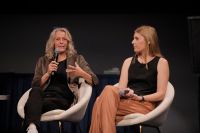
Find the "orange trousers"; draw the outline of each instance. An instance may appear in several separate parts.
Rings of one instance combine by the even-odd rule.
[[[116,133],[116,123],[117,123],[122,120],[124,116],[133,113],[140,113],[145,114],[149,112],[155,108],[155,104],[150,102],[142,102],[136,101],[132,99],[120,99],[119,92],[118,88],[114,86],[108,85],[104,88],[104,89],[99,97],[97,98],[93,108],[92,115],[91,123],[89,133]]]

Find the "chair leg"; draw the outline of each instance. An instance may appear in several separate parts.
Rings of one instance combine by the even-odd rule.
[[[154,127],[157,129],[158,133],[162,133],[161,132],[159,127]]]
[[[64,131],[64,127],[62,126],[64,126],[62,122],[61,121],[57,121],[59,122],[59,133],[62,133]],[[81,133],[82,133],[82,130],[80,126],[80,123],[78,123],[78,128],[80,132]]]
[[[139,127],[140,133],[142,133],[142,125],[139,125]]]
[[[62,123],[63,122],[59,121],[59,133],[62,133]]]

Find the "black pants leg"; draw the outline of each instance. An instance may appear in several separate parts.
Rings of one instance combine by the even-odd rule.
[[[25,113],[24,128],[25,128],[31,123],[37,124],[36,125],[38,128],[39,126],[40,119],[42,112],[42,105],[43,101],[41,88],[37,87],[33,87],[29,94],[29,97],[26,104],[24,109]]]

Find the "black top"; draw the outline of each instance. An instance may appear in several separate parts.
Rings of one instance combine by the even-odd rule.
[[[133,58],[130,65],[128,72],[129,73],[128,78],[128,87],[134,90],[134,94],[135,93],[138,95],[145,95],[155,93],[157,89],[157,65],[160,58],[161,57],[155,57],[150,61],[147,63],[148,67],[148,69],[146,69],[146,64],[143,64],[138,61],[138,58],[135,59],[135,63],[134,60],[134,56]]]
[[[69,101],[73,101],[74,97],[74,95],[71,91],[68,86],[67,80],[66,65],[66,60],[62,60],[64,61],[59,62],[57,71],[53,73],[55,74],[53,75],[51,75],[51,80],[49,85],[44,92],[45,94],[50,95],[54,97],[60,98],[63,99],[67,99]]]

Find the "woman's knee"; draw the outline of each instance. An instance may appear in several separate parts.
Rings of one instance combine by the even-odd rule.
[[[30,94],[41,94],[42,92],[41,88],[39,87],[33,87],[30,92]]]
[[[106,85],[104,89],[105,92],[116,92],[117,90],[117,88],[115,86],[111,85]]]

